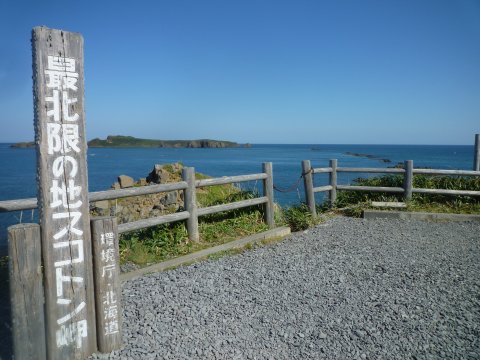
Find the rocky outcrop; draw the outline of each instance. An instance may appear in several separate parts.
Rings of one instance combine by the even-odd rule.
[[[159,184],[177,181],[181,181],[181,173],[184,166],[180,163],[175,163],[173,164],[155,165],[153,169],[146,178],[146,183],[152,183]]]
[[[183,191],[170,191],[172,192],[161,193],[110,200],[99,201],[91,203],[90,210],[92,215],[99,216],[116,216],[119,223],[123,223],[130,222],[145,218],[153,217],[176,212],[183,206]],[[183,165],[179,163],[174,164],[156,165],[146,178],[141,178],[137,181],[130,177],[125,175],[119,176],[118,181],[111,187],[116,189],[132,187],[147,186],[155,184],[162,184],[180,181]]]

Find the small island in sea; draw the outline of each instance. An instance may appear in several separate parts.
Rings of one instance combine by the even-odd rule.
[[[88,142],[88,147],[97,148],[103,147],[114,148],[142,147],[146,148],[148,147],[171,148],[232,148],[241,146],[238,143],[229,141],[213,140],[209,139],[187,140],[165,140],[143,139],[130,136],[123,136],[119,135],[115,136],[110,135],[104,140],[96,138]],[[14,148],[30,148],[35,146],[35,142],[21,142],[10,145]],[[246,144],[245,147],[249,147],[249,144]]]
[[[386,163],[391,163],[391,161],[390,159],[382,158],[379,157],[374,155],[359,153],[351,152],[350,151],[343,153],[346,155],[357,157],[362,157],[367,158],[373,160],[377,160]]]

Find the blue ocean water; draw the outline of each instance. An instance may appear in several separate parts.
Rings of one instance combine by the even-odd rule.
[[[250,148],[198,149],[133,148],[129,149],[93,148],[88,150],[89,191],[107,190],[119,175],[125,174],[135,178],[146,177],[155,165],[181,161],[185,166],[194,166],[196,171],[215,177],[256,173],[261,172],[263,162],[269,161],[273,163],[274,183],[279,188],[287,188],[296,183],[301,173],[301,160],[311,160],[312,167],[327,167],[330,159],[338,159],[338,166],[353,167],[387,167],[406,160],[413,160],[415,167],[454,169],[471,169],[473,164],[473,146],[401,145],[332,145],[312,144],[290,145],[271,145],[255,144]],[[8,144],[0,144],[0,200],[27,198],[36,196],[35,149],[14,149]],[[21,213],[0,214],[0,244],[5,243],[6,231],[7,226],[19,222],[21,216],[23,222],[31,221],[32,211]],[[304,201],[302,181],[297,186],[293,186],[293,191],[288,193],[275,192],[276,201],[282,205],[287,205]],[[362,174],[339,174],[339,184],[347,184]],[[316,174],[315,179],[315,186],[325,185],[328,177],[324,174]],[[347,155],[347,152],[374,155],[377,159],[372,159]],[[250,183],[243,186],[261,188],[261,184]],[[389,159],[391,163],[386,163],[378,159]]]

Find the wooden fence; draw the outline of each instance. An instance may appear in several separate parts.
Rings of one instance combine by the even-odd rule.
[[[89,193],[89,202],[107,200],[181,190],[185,191],[184,202],[184,210],[176,213],[125,223],[118,225],[118,232],[123,233],[162,224],[183,220],[187,220],[187,228],[190,240],[198,241],[198,217],[200,216],[252,206],[264,204],[264,219],[270,228],[274,228],[274,208],[272,163],[266,162],[262,166],[263,172],[255,174],[223,177],[209,179],[195,180],[193,167],[185,167],[182,173],[182,181],[174,183],[152,185],[140,187],[93,192]],[[196,202],[196,189],[217,185],[234,184],[250,181],[257,181],[262,179],[263,187],[263,196],[245,200],[202,208],[198,208]],[[0,201],[0,212],[7,212],[28,210],[37,208],[37,199],[32,197],[27,199]]]
[[[91,218],[96,308],[97,317],[96,330],[89,331],[97,334],[96,346],[91,351],[109,352],[121,346],[121,320],[118,247],[118,234],[176,221],[186,221],[188,236],[191,241],[199,241],[198,217],[211,214],[264,204],[264,219],[270,228],[275,228],[274,213],[272,163],[265,162],[261,173],[208,179],[196,180],[193,166],[184,168],[182,174],[182,182],[154,185],[135,188],[94,192],[89,194],[89,202],[175,191],[184,191],[184,203],[183,210],[179,212],[117,225],[115,217]],[[48,351],[48,358],[59,358],[45,349],[49,341],[49,334],[43,332],[45,320],[48,316],[48,309],[43,311],[42,265],[40,247],[40,228],[38,224],[19,224],[8,228],[9,243],[11,299],[13,314],[13,338],[15,359],[29,358],[44,359]],[[231,184],[259,180],[263,183],[263,195],[255,198],[201,208],[197,207],[196,194],[197,189],[211,186]],[[37,208],[36,198],[18,200],[0,201],[0,212],[20,211]],[[84,329],[74,329],[68,334],[73,341],[83,338]],[[32,331],[35,331],[35,343],[31,346],[25,346],[32,337]],[[81,354],[75,354],[72,358],[83,358]],[[107,316],[101,314],[107,314],[115,319],[115,323]],[[45,291],[48,286],[45,282]]]
[[[302,168],[304,179],[305,197],[308,208],[313,215],[316,215],[315,202],[315,193],[324,192],[328,192],[330,206],[334,207],[337,196],[337,190],[352,191],[384,192],[398,194],[403,194],[404,199],[407,201],[411,199],[413,193],[447,195],[480,196],[480,191],[437,189],[413,188],[413,174],[435,175],[480,176],[480,171],[476,170],[471,171],[467,170],[451,170],[414,168],[413,161],[409,160],[404,162],[404,168],[367,168],[339,167],[336,159],[330,160],[329,167],[319,168],[312,168],[310,160],[304,160],[302,163]],[[369,173],[392,174],[402,174],[404,178],[402,187],[387,187],[365,186],[343,185],[337,184],[337,173]],[[314,187],[313,180],[313,175],[324,173],[329,174],[329,185]]]

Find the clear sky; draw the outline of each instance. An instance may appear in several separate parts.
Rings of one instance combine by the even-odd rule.
[[[475,133],[480,133],[480,0],[220,0],[76,1],[0,0],[0,143],[33,140],[32,72],[30,40],[31,28],[40,25],[83,33],[85,41],[85,94],[87,139],[115,134],[158,139],[185,139],[208,138],[257,143],[469,144],[473,144]]]

